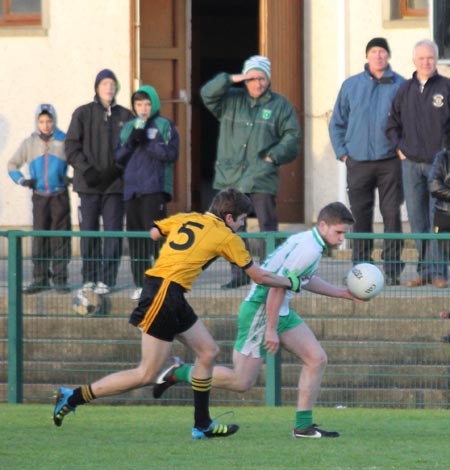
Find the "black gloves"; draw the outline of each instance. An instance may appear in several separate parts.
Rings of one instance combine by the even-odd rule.
[[[36,179],[26,179],[22,181],[21,185],[25,187],[27,187],[31,189],[35,189],[37,181]]]
[[[94,187],[105,190],[108,187],[118,178],[122,176],[123,168],[115,164],[113,167],[103,170],[100,172],[93,167],[89,167],[84,171],[83,176],[88,187]]]
[[[122,176],[123,171],[122,167],[117,166],[119,165],[114,165],[114,166],[102,172],[101,177],[102,183],[106,184],[108,186],[114,181],[121,176]]]
[[[143,143],[144,143],[147,138],[147,130],[145,129],[138,129],[134,128],[131,133],[129,137],[129,142],[132,147],[135,147]]]
[[[99,185],[101,177],[101,174],[94,167],[90,166],[83,172],[83,176],[85,180],[88,187],[95,187]]]

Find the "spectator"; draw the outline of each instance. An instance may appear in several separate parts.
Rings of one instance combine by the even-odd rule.
[[[450,79],[442,76],[437,72],[438,49],[436,44],[427,38],[416,43],[413,49],[413,61],[416,68],[412,78],[403,83],[394,98],[387,125],[387,135],[401,160],[404,191],[411,233],[430,233],[432,229],[432,210],[433,202],[428,185],[428,177],[435,156],[444,145],[446,136],[450,130]],[[406,286],[413,287],[423,286],[429,281],[437,288],[445,288],[449,285],[445,275],[446,270],[443,265],[437,263],[436,243],[425,240],[417,240],[416,245],[418,252],[417,278],[408,282]]]
[[[239,313],[237,334],[233,354],[233,369],[217,366],[213,369],[213,386],[242,393],[250,389],[255,384],[267,352],[274,355],[280,347],[294,354],[303,365],[298,384],[297,409],[295,415],[295,426],[293,432],[294,438],[331,438],[340,437],[338,432],[319,429],[313,422],[313,411],[320,389],[320,385],[327,363],[327,355],[311,330],[289,305],[292,295],[284,289],[268,288],[252,285],[249,293],[241,305]],[[313,293],[360,302],[364,302],[354,297],[347,289],[335,286],[319,278],[316,274],[324,250],[339,246],[344,240],[344,236],[354,221],[352,215],[341,202],[327,204],[319,213],[317,225],[311,230],[293,235],[274,251],[263,264],[263,268],[271,272],[280,274],[286,271],[298,273],[302,288]],[[176,357],[174,364],[160,373],[153,390],[154,398],[159,398],[166,389],[178,382],[191,382],[192,366],[184,364]]]
[[[71,230],[70,211],[70,202],[67,187],[68,182],[67,171],[67,163],[64,151],[64,139],[65,135],[57,126],[57,116],[54,107],[50,104],[40,104],[36,111],[36,129],[31,136],[24,140],[8,163],[8,171],[10,176],[16,183],[32,190],[33,230]],[[71,241],[69,237],[52,237],[34,236],[32,242],[33,282],[23,290],[24,294],[34,294],[51,288],[49,279],[52,279],[54,287],[61,293],[68,293],[70,289],[67,284],[68,280],[68,265],[71,255]],[[25,178],[21,170],[24,165],[28,165],[29,179]]]
[[[256,283],[298,291],[301,282],[296,271],[284,273],[285,277],[263,270],[253,262],[241,239],[234,233],[244,222],[251,207],[249,199],[243,194],[233,188],[219,193],[213,200],[208,212],[177,214],[156,222],[150,233],[150,237],[155,240],[168,237],[154,266],[146,271],[145,284],[137,306],[130,315],[130,323],[140,329],[142,358],[138,367],[113,373],[91,384],[71,389],[62,386],[58,390],[53,416],[54,425],[61,426],[65,416],[79,406],[98,398],[116,395],[145,386],[153,382],[170,353],[175,336],[192,349],[197,357],[192,379],[195,412],[192,433],[194,439],[225,437],[232,435],[239,429],[238,425],[223,425],[215,423],[209,416],[209,402],[213,365],[219,349],[208,331],[186,300],[185,293],[192,288],[192,284],[202,271],[218,256],[222,256],[244,268]]]
[[[206,107],[220,122],[220,128],[213,189],[220,190],[232,185],[250,196],[258,221],[260,231],[276,231],[278,227],[276,211],[276,199],[279,183],[279,166],[293,161],[299,153],[300,129],[295,109],[286,98],[272,91],[270,86],[271,66],[269,58],[261,56],[253,56],[244,62],[242,73],[238,74],[221,73],[203,86],[201,90],[201,97]],[[232,266],[232,279],[222,288],[236,288],[249,283],[248,277],[238,267]],[[232,85],[245,83],[245,88],[237,88]]]
[[[331,141],[338,160],[346,164],[347,172],[347,187],[349,202],[355,219],[354,232],[372,233],[376,192],[378,190],[380,210],[383,220],[385,233],[402,232],[401,215],[401,205],[403,201],[403,193],[401,175],[401,163],[385,133],[388,114],[394,97],[404,79],[392,70],[389,64],[390,50],[386,39],[377,37],[370,40],[365,48],[367,61],[364,71],[345,80],[337,98],[329,128]],[[400,260],[403,243],[401,240],[384,240],[383,254],[386,285],[393,286],[400,285],[400,276],[405,264]],[[372,262],[373,240],[353,240],[352,259],[354,264],[361,262]]]
[[[155,220],[159,220],[167,216],[166,203],[171,200],[173,193],[173,165],[179,155],[179,139],[178,134],[172,122],[166,118],[160,116],[160,102],[158,94],[152,86],[143,85],[132,96],[131,102],[133,111],[137,116],[134,120],[127,123],[122,131],[120,146],[116,152],[117,163],[125,168],[124,175],[124,195],[127,231],[149,231],[153,225]],[[151,267],[151,257],[157,258],[159,251],[159,243],[150,239],[129,238],[129,244],[131,267],[134,282],[137,288],[132,295],[132,300],[138,300],[141,294],[144,278],[144,272]]]
[[[434,202],[433,215],[433,229],[434,233],[450,233],[450,152],[445,149],[436,155],[429,176],[429,189]],[[441,269],[444,279],[448,280],[448,264],[450,260],[450,240],[437,240],[437,248],[438,260],[442,265]]]
[[[100,217],[102,217],[104,231],[122,231],[124,218],[123,185],[120,168],[116,165],[114,151],[124,124],[133,118],[132,112],[114,102],[118,88],[118,82],[112,70],[104,69],[99,72],[95,80],[95,98],[91,103],[81,106],[74,111],[66,138],[65,145],[68,162],[74,169],[74,190],[79,194],[80,204],[78,216],[81,231],[100,231]],[[107,294],[115,285],[122,252],[122,241],[118,238],[107,238],[103,241],[99,238],[81,238],[82,276],[84,286],[95,286],[95,292],[99,294]]]

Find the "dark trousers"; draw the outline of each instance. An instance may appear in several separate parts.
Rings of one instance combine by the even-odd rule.
[[[439,267],[438,271],[444,279],[448,279],[448,265],[450,261],[450,240],[437,240],[437,256],[436,263]],[[435,210],[433,218],[434,233],[450,233],[450,213],[442,212]]]
[[[255,214],[257,218],[260,232],[278,231],[278,221],[276,211],[276,198],[274,195],[263,193],[252,193],[248,195],[252,203]],[[246,276],[242,269],[235,265],[231,265],[231,269],[232,279],[237,280],[242,278],[242,276]],[[246,232],[246,225],[239,231]],[[265,250],[263,250],[262,258],[265,258]],[[246,247],[249,248],[247,241],[245,240]]]
[[[402,233],[401,216],[400,207],[403,201],[403,194],[401,161],[397,158],[375,161],[365,161],[361,162],[348,158],[346,162],[347,170],[347,188],[350,205],[355,221],[353,228],[353,232],[368,233],[373,233],[373,224],[375,200],[375,193],[378,188],[380,212],[382,216],[385,233]],[[403,240],[384,240],[382,255],[384,261],[384,270],[388,276],[399,276],[405,266],[401,259],[403,244]],[[371,255],[373,248],[373,240],[353,240],[352,259],[353,263],[372,261]]]
[[[71,256],[71,237],[48,237],[34,236],[32,242],[33,277],[35,283],[41,285],[49,284],[50,277],[55,285],[66,285],[68,278],[68,266]],[[71,230],[70,211],[70,202],[67,190],[50,196],[44,196],[34,192],[32,197],[33,211],[33,230]]]
[[[80,242],[81,246],[81,254],[83,262],[82,269],[82,275],[83,283],[90,282],[102,282],[109,286],[115,286],[122,252],[122,238],[90,238],[82,237]],[[103,229],[106,231],[123,231],[124,207],[123,198],[122,194],[96,194],[80,193],[79,220],[80,230],[85,231],[100,231],[100,217],[102,217],[103,223]]]
[[[164,193],[143,194],[125,202],[126,218],[126,231],[147,231],[151,229],[154,221],[167,217],[166,200]],[[156,261],[159,253],[160,242],[156,242],[148,237],[146,239],[136,238],[129,238],[130,263],[134,282],[137,287],[142,287],[144,280],[144,274],[147,269],[152,268],[151,257],[152,255]]]

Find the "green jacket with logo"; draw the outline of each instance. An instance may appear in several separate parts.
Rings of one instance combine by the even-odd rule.
[[[295,109],[286,98],[268,89],[262,96],[256,99],[249,96],[245,88],[234,87],[229,74],[221,73],[203,86],[201,90],[201,96],[205,105],[220,122],[220,130],[215,168],[214,189],[234,187],[246,193],[266,193],[276,195],[278,191],[279,179],[279,166],[293,161],[299,153],[299,146],[301,133]],[[269,156],[274,163],[264,161],[264,156]]]

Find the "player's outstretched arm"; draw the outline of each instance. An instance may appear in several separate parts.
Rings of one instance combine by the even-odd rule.
[[[278,287],[287,289],[298,290],[298,286],[290,279],[291,278],[279,276],[261,268],[258,264],[254,263],[245,271],[255,283],[266,286],[271,287]]]
[[[303,286],[303,289],[307,290],[314,293],[331,297],[341,298],[358,302],[364,302],[365,300],[360,299],[352,295],[347,288],[341,288],[330,283],[322,279],[317,276],[313,276],[310,281],[310,282]]]

